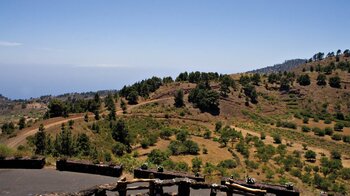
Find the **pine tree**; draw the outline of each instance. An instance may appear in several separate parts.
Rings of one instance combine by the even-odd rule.
[[[177,90],[174,96],[174,103],[175,101],[174,105],[177,107],[183,107],[185,105],[184,102],[184,94],[182,89],[178,89],[180,90]]]
[[[36,154],[44,155],[44,154],[46,150],[46,143],[47,145],[46,137],[46,133],[43,131],[45,130],[43,124],[40,124],[38,132],[35,134],[34,139],[35,151]]]
[[[223,97],[227,97],[227,95],[231,92],[230,87],[233,87],[234,85],[234,81],[229,77],[231,76],[225,75],[221,78],[220,87],[220,95]]]
[[[95,120],[99,120],[100,119],[99,112],[97,109],[94,113],[95,117]]]
[[[114,140],[122,143],[128,146],[129,146],[129,132],[124,121],[125,120],[120,119],[115,125],[112,125],[112,136]]]
[[[329,85],[334,88],[340,88],[341,86],[341,80],[339,76],[333,76],[335,77],[330,77],[329,80]]]
[[[84,133],[83,134],[79,134],[77,140],[77,149],[79,153],[82,153],[82,155],[87,156],[91,153],[90,152],[91,145],[89,137]]]
[[[134,90],[130,92],[126,99],[128,100],[129,104],[137,104],[138,100],[138,92]]]
[[[127,107],[126,102],[122,99],[121,98],[120,107],[122,108],[123,112],[123,114],[126,114],[127,112]]]
[[[58,143],[57,141],[58,145],[59,148],[57,149],[58,153],[62,155],[71,156],[75,154],[75,146],[74,141],[71,130],[69,129],[63,128],[60,133],[58,135],[58,139],[57,137]]]
[[[254,85],[258,86],[261,81],[261,78],[259,73],[255,73],[251,78],[251,82],[252,81]]]
[[[18,125],[20,130],[26,127],[26,121],[24,117],[22,117],[19,121]]]
[[[297,80],[297,81],[300,85],[305,86],[310,85],[311,81],[310,83],[310,78],[308,74],[302,74],[304,75],[300,75],[298,79]]]
[[[326,81],[326,75],[324,74],[319,74],[316,80],[317,80],[317,85],[321,86],[325,86],[327,84]]]
[[[84,121],[87,122],[89,121],[89,117],[87,112],[84,116]]]
[[[115,120],[116,120],[116,111],[114,106],[113,108],[111,108],[109,113],[108,116],[109,120],[112,120],[110,121]]]

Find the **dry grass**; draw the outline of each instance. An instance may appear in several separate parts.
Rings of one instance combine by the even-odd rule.
[[[198,157],[202,159],[203,163],[209,162],[215,164],[215,165],[219,163],[221,161],[232,158],[232,156],[230,152],[228,152],[227,148],[220,148],[220,144],[211,140],[202,138],[203,137],[192,136],[191,139],[199,145],[202,150],[204,148],[203,147],[207,148],[208,152],[208,154],[203,154],[201,150],[200,155],[189,155],[171,156],[172,161],[183,161],[191,165],[191,161],[194,157]]]

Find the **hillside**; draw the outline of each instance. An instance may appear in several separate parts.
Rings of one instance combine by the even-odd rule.
[[[290,71],[296,67],[297,67],[302,64],[303,64],[308,60],[304,59],[294,59],[290,60],[287,60],[284,62],[280,64],[275,64],[275,65],[262,68],[246,72],[249,73],[258,73],[262,74],[275,73],[287,71]]]
[[[345,53],[337,56],[316,59],[297,65],[290,62],[287,72],[263,74],[253,73],[222,75],[217,73],[189,72],[180,73],[176,79],[155,77],[141,81],[105,96],[91,94],[87,97],[69,97],[62,99],[51,99],[49,104],[41,105],[42,113],[37,122],[29,123],[21,130],[16,127],[11,134],[2,134],[0,142],[12,148],[17,152],[5,152],[18,156],[41,154],[52,160],[62,156],[74,159],[89,159],[95,162],[110,162],[124,165],[127,172],[147,161],[150,168],[161,164],[165,169],[189,172],[199,172],[206,176],[206,181],[217,182],[223,176],[232,176],[241,180],[248,175],[264,182],[280,184],[291,182],[302,191],[302,195],[318,195],[321,190],[333,193],[345,194],[349,192],[350,168],[350,94],[350,89],[346,87],[350,82],[350,57]]]

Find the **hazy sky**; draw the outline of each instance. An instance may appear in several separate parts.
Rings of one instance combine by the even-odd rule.
[[[241,72],[282,62],[287,59],[298,58],[308,58],[318,51],[325,52],[349,48],[350,18],[349,10],[350,1],[346,0],[329,1],[323,0],[258,0],[254,1],[244,0],[172,0],[134,0],[123,1],[61,0],[57,1],[35,0],[30,1],[2,0],[0,4],[0,93],[11,98],[26,98],[49,94],[55,94],[103,89],[118,89],[124,85],[155,75],[160,76],[176,76],[179,72],[187,70],[212,71],[223,73]]]

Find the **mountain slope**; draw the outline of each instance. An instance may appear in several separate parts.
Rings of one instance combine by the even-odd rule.
[[[253,70],[246,73],[258,73],[263,74],[267,73],[280,72],[289,71],[298,66],[305,63],[306,61],[306,59],[293,59],[291,60],[287,60],[283,63],[279,64],[275,64],[275,65],[262,68],[254,70]]]

